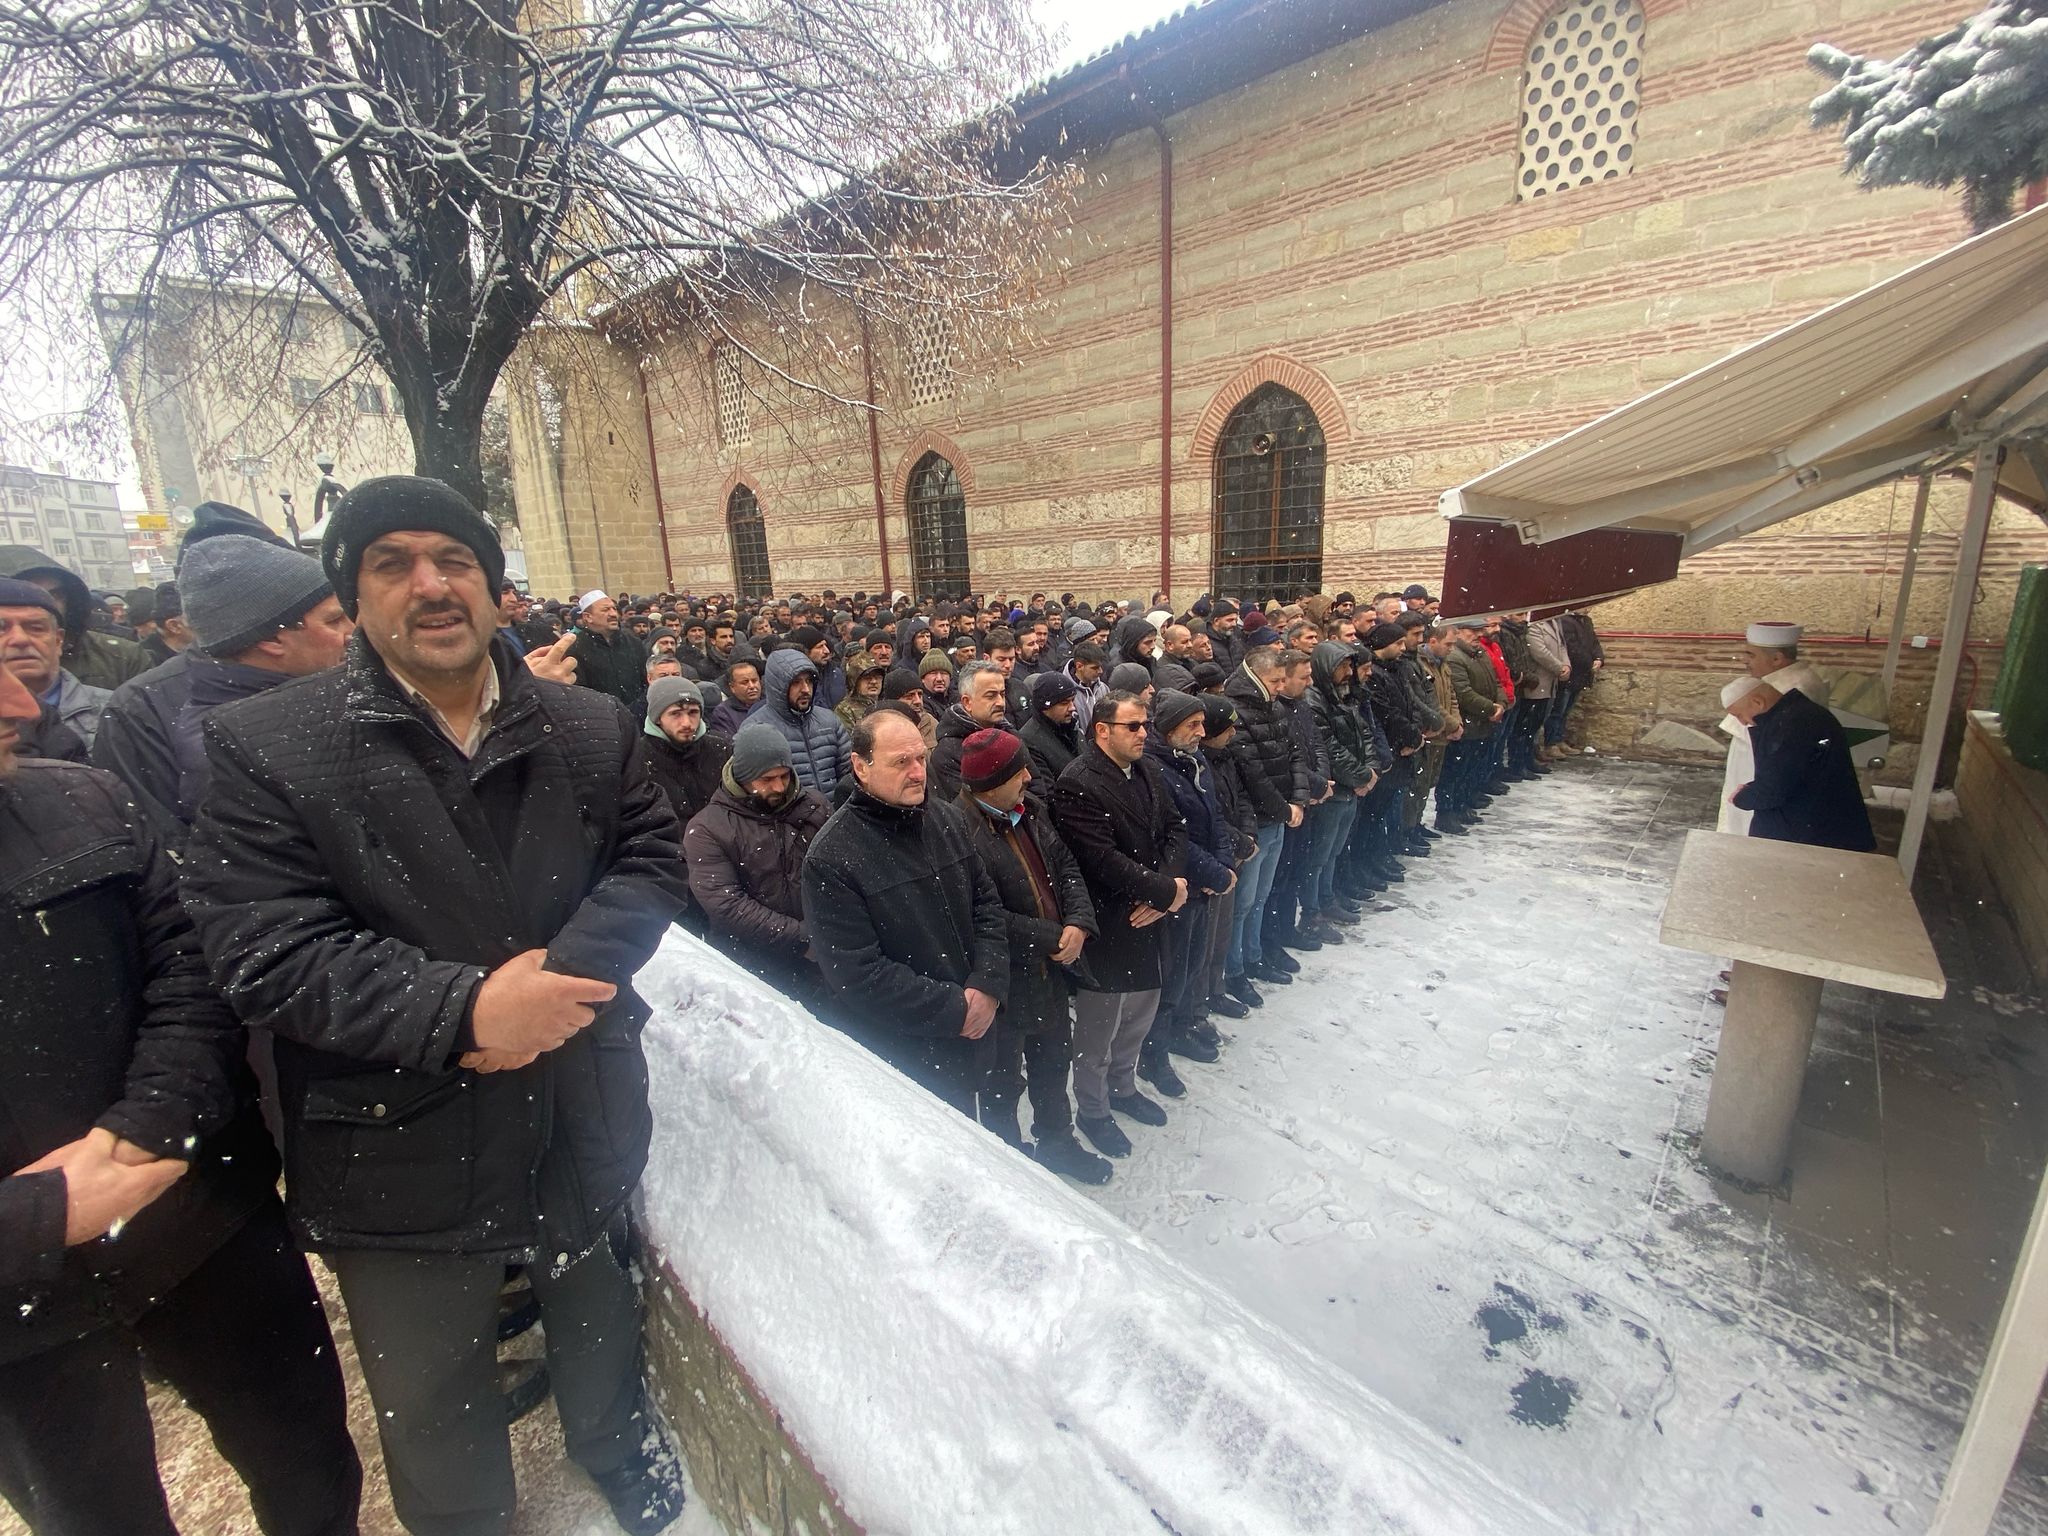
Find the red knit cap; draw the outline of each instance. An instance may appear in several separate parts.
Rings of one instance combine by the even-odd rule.
[[[1018,736],[1004,729],[988,728],[971,733],[964,742],[961,764],[961,782],[968,790],[976,792],[992,789],[1005,783],[1026,766],[1024,745]]]

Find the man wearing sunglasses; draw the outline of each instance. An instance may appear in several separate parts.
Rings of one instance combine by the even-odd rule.
[[[1135,1076],[1141,1049],[1157,1012],[1162,982],[1162,920],[1187,901],[1187,830],[1156,763],[1145,758],[1147,719],[1142,699],[1130,691],[1113,690],[1102,697],[1090,722],[1088,742],[1054,788],[1055,823],[1084,871],[1101,933],[1089,943],[1089,973],[1076,992],[1073,1086],[1078,1128],[1099,1151],[1112,1158],[1128,1155],[1132,1145],[1112,1114],[1113,1109],[1149,1126],[1166,1123],[1164,1108],[1138,1090]]]

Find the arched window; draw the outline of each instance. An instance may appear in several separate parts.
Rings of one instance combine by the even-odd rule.
[[[1320,588],[1322,577],[1322,523],[1326,454],[1324,432],[1308,402],[1277,384],[1266,383],[1243,400],[1227,418],[1217,441],[1214,471],[1213,559],[1212,590],[1224,595],[1264,599],[1277,595],[1289,598]]]
[[[1523,85],[1517,195],[1522,200],[1619,176],[1631,168],[1635,150],[1644,19],[1641,0],[1566,0],[1539,25],[1529,43]]]
[[[755,491],[745,484],[739,484],[729,494],[726,512],[735,585],[739,594],[746,596],[768,596],[773,592],[763,515]]]
[[[909,474],[906,498],[915,585],[919,594],[964,595],[970,588],[965,496],[953,464],[935,451],[923,456]]]

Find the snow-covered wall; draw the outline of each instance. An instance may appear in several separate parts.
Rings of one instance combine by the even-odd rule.
[[[646,1037],[657,1132],[643,1199],[649,1240],[853,1518],[872,1533],[984,1532],[1023,1536],[1323,1532],[1352,1536],[1541,1536],[1564,1527],[1291,1336],[1266,1323],[1103,1211],[687,935],[675,930],[638,980],[654,1012]]]

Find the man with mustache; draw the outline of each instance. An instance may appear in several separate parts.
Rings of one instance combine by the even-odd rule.
[[[220,990],[246,1023],[273,1031],[286,1138],[288,1211],[304,1245],[328,1257],[350,1312],[399,1517],[411,1530],[501,1536],[511,1522],[516,1490],[494,1348],[503,1266],[524,1262],[538,1300],[568,1453],[597,1483],[627,1531],[652,1534],[675,1520],[683,1502],[673,1454],[643,1399],[627,1208],[645,1163],[651,1122],[638,1029],[649,1013],[630,985],[686,899],[677,819],[646,768],[640,726],[603,693],[535,678],[495,636],[503,555],[492,526],[449,485],[417,476],[360,481],[336,505],[320,554],[336,596],[358,624],[340,665],[218,710],[206,722],[211,785],[186,864],[186,900]]]

